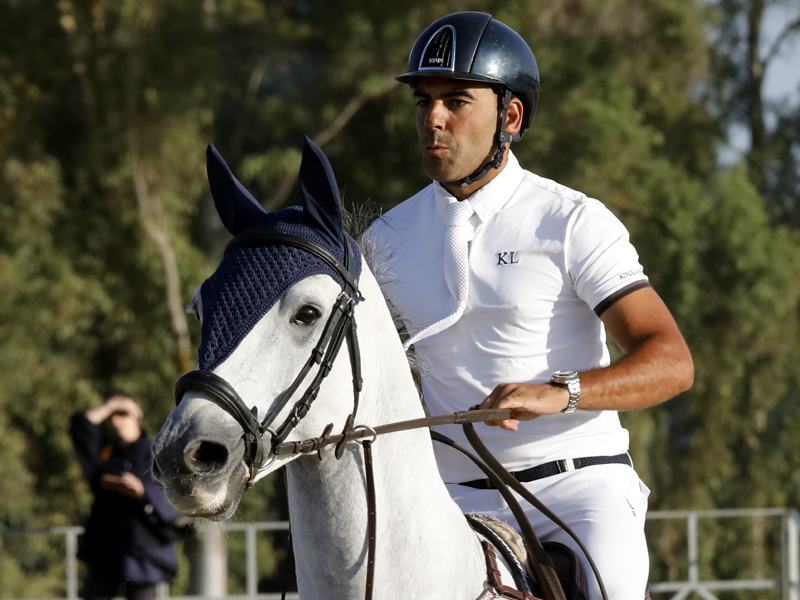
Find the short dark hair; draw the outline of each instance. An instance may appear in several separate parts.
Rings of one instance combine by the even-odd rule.
[[[134,396],[126,390],[119,388],[112,388],[104,395],[103,400],[104,403],[110,400],[115,397],[120,396],[128,398],[135,400]]]

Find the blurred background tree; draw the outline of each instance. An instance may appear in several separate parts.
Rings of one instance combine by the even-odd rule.
[[[800,102],[774,102],[764,94],[764,80],[772,63],[796,44],[800,22],[789,18],[764,48],[765,14],[781,2],[764,0],[504,0],[401,0],[391,3],[374,0],[0,0],[0,331],[0,526],[76,525],[86,516],[90,499],[66,434],[70,413],[94,405],[112,386],[131,390],[142,402],[152,434],[170,411],[173,380],[192,366],[200,332],[183,310],[195,288],[214,270],[226,238],[204,183],[204,149],[212,141],[268,210],[294,203],[302,137],[309,134],[329,155],[349,206],[370,202],[386,210],[428,183],[419,162],[410,90],[392,79],[405,69],[409,49],[422,29],[439,16],[459,10],[482,10],[515,28],[530,44],[541,66],[542,92],[533,128],[513,149],[526,168],[603,200],[626,224],[654,285],[667,302],[693,350],[697,374],[694,389],[658,408],[622,415],[632,434],[632,452],[656,509],[800,505],[800,407],[798,385],[800,282]],[[0,597],[62,596],[63,579],[0,538]],[[241,517],[254,520],[285,514],[275,480],[267,480],[248,493]],[[748,140],[731,161],[720,158],[736,131]],[[741,571],[736,558],[715,567],[720,575]],[[666,549],[677,541],[666,534],[654,543]],[[259,555],[275,562],[267,547]]]

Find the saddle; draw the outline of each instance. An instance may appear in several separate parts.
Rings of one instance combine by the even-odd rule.
[[[522,536],[507,523],[491,516],[473,513],[465,516],[473,529],[490,543],[501,555],[512,572],[516,589],[529,597],[542,598],[542,589],[531,566]],[[587,600],[588,596],[587,582],[584,570],[581,563],[570,547],[558,542],[542,542],[542,546],[552,561],[556,573],[567,600]]]

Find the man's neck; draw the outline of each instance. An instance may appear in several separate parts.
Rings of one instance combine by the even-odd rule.
[[[493,168],[481,179],[465,187],[446,182],[439,182],[445,190],[446,190],[455,198],[460,201],[464,200],[470,197],[481,188],[486,185],[499,175],[501,171],[505,168],[508,162],[508,156],[509,150],[506,148],[502,163],[499,168]]]

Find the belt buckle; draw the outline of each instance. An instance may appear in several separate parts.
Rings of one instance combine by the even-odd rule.
[[[563,459],[555,461],[558,469],[559,473],[562,473],[576,470],[580,468],[580,464],[579,459]]]

